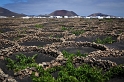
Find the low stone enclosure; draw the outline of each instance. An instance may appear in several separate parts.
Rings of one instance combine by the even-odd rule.
[[[56,66],[64,65],[66,62],[66,58],[64,58],[63,54],[59,51],[58,50],[62,48],[65,48],[70,47],[68,48],[75,47],[73,48],[78,47],[92,47],[98,49],[97,51],[91,52],[85,57],[76,57],[73,59],[73,63],[76,67],[81,65],[82,63],[86,63],[92,66],[96,66],[105,70],[109,70],[109,68],[110,68],[117,65],[116,62],[113,62],[109,60],[102,60],[98,58],[107,57],[113,56],[114,57],[119,57],[124,56],[124,51],[114,50],[108,48],[104,45],[88,42],[82,42],[68,41],[64,41],[66,42],[62,42],[54,43],[50,45],[50,44],[42,48],[41,46],[40,48],[36,46],[20,46],[17,42],[14,46],[3,49],[0,50],[0,59],[2,59],[2,60],[6,57],[10,57],[14,55],[12,54],[19,52],[23,52],[28,53],[29,51],[31,56],[31,53],[35,52],[42,53],[46,55],[50,55],[46,57],[52,57],[52,59],[51,58],[47,60],[47,58],[44,59],[47,61],[42,61],[41,63],[41,60],[43,60],[43,56],[41,59],[37,59],[39,63],[40,62],[38,65],[43,67],[45,69],[43,70]],[[24,78],[25,76],[29,76],[34,70],[37,74],[37,72],[35,68],[29,68],[25,69],[16,73],[14,73],[14,76],[19,76],[20,78]],[[40,53],[38,58],[40,58],[40,54],[41,55]],[[3,76],[5,78],[4,80],[9,77],[6,77],[6,78]],[[52,60],[51,61],[48,62],[48,60]],[[12,81],[12,78],[11,79]]]
[[[62,53],[63,49],[71,53],[75,53],[78,49],[82,54],[87,54],[86,57],[80,56],[76,56],[74,57],[72,62],[75,67],[81,66],[83,63],[88,64],[92,67],[97,67],[102,69],[105,71],[109,70],[112,67],[119,65],[124,64],[124,21],[122,20],[114,20],[108,22],[108,20],[99,20],[93,19],[89,20],[83,19],[35,19],[28,19],[24,20],[20,19],[14,19],[8,20],[4,19],[10,23],[10,24],[5,25],[6,23],[0,21],[1,22],[0,41],[0,81],[7,82],[20,82],[27,77],[26,79],[30,80],[32,79],[28,78],[34,71],[36,76],[39,76],[39,74],[35,67],[28,68],[21,70],[17,72],[10,71],[6,66],[6,62],[5,59],[7,58],[16,59],[15,55],[23,54],[27,56],[32,56],[35,54],[39,55],[38,56],[35,60],[38,66],[42,66],[44,70],[57,66],[62,66],[66,64],[67,60]],[[106,43],[104,44],[100,44],[96,42],[95,42],[98,38],[102,40],[107,37],[112,37],[113,41],[111,44]],[[37,27],[35,26],[40,24],[42,26],[43,24],[43,27]],[[19,24],[17,25],[13,24],[15,23]],[[13,22],[10,21],[13,20]]]

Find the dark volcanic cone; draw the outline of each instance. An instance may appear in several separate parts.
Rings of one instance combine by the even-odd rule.
[[[26,16],[24,14],[20,14],[16,13],[4,8],[0,7],[0,16]]]
[[[75,12],[71,11],[63,10],[57,10],[48,15],[53,16],[78,16]]]

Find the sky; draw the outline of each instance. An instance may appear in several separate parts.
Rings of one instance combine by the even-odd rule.
[[[28,15],[40,15],[49,14],[56,10],[64,10],[73,11],[77,14],[81,16],[87,16],[94,13],[100,13],[116,16],[123,16],[124,18],[124,0],[0,0],[0,7],[2,7],[10,10],[14,12],[22,14],[21,13]]]

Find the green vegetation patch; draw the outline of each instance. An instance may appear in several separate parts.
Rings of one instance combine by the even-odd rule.
[[[83,56],[81,57],[85,57],[89,54],[82,54],[78,49],[77,51],[74,55],[74,53],[70,53],[65,50],[62,51],[62,52],[65,58],[70,58],[78,56],[80,57]]]
[[[72,33],[78,36],[79,35],[84,33],[86,31],[82,30],[76,30],[72,31]]]
[[[116,66],[112,68],[110,68],[110,70],[106,72],[106,74],[105,75],[110,78],[119,77],[124,77],[124,66],[123,65],[119,65],[117,66]]]
[[[64,31],[69,29],[67,27],[63,27],[62,25],[61,30]]]
[[[101,72],[101,70],[95,68],[91,68],[89,65],[85,65],[85,64],[76,68],[75,68],[71,62],[68,62],[64,68],[63,67],[63,71],[62,69],[59,73],[58,79],[57,77],[58,82],[71,82],[69,81],[74,82],[90,82],[94,81],[95,82],[100,82],[98,81],[103,82],[105,80],[104,76]]]
[[[33,67],[37,65],[35,61],[35,59],[37,56],[37,54],[36,54],[32,57],[26,57],[26,55],[22,54],[18,54],[20,55],[16,55],[16,60],[12,60],[11,58],[6,58],[5,60],[8,62],[6,66],[11,70],[14,70],[16,72],[20,70],[24,69],[28,67]]]
[[[35,74],[37,72],[33,72],[31,75],[32,81],[35,82],[105,82],[114,77],[115,76],[124,76],[124,67],[122,65],[118,66],[116,66],[110,69],[109,71],[105,72],[103,70],[96,67],[90,67],[90,65],[84,64],[80,65],[82,66],[77,67],[76,68],[72,62],[72,57],[77,56],[82,56],[82,55],[78,50],[76,54],[72,54],[66,51],[63,51],[63,55],[68,58],[65,65],[61,66],[58,66],[50,68],[46,70],[45,70],[35,62],[35,57],[36,59],[37,55],[36,53],[35,55],[31,57],[27,57],[23,54],[20,54],[16,55],[16,60],[13,60],[9,58],[6,58],[7,64],[6,66],[11,70],[15,70],[13,71],[15,72],[19,71],[28,67],[35,67],[37,71],[38,75],[37,77]],[[56,73],[54,72],[58,72],[58,74],[57,78],[54,78],[52,75],[52,73]]]
[[[35,27],[38,28],[43,28],[43,25],[39,24],[36,24]]]
[[[115,42],[115,40],[113,40],[111,36],[108,36],[103,39],[97,38],[95,41],[96,43],[101,44],[107,44],[105,43],[111,44]]]
[[[78,36],[79,35],[84,33],[86,31],[82,30],[74,30],[74,28],[61,27],[62,32],[63,31],[67,31],[65,30],[69,31],[74,34]]]
[[[46,81],[53,82],[100,82],[98,81],[103,82],[107,79],[104,77],[104,74],[102,74],[102,71],[96,68],[92,68],[88,65],[85,64],[76,68],[74,67],[72,63],[68,61],[68,63],[64,66],[60,66],[51,68],[44,71],[42,69],[38,70],[40,71],[39,75],[41,76],[37,77],[33,74],[32,77],[33,82],[48,82]],[[56,71],[60,71],[58,72],[58,76],[56,79],[50,74]]]

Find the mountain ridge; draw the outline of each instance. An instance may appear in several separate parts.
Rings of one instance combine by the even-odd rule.
[[[49,14],[49,16],[78,16],[75,12],[66,10],[57,10]]]
[[[88,16],[111,16],[113,15],[109,15],[101,13],[94,13]]]
[[[1,7],[0,8],[0,16],[5,16],[9,17],[14,16],[20,17],[21,16],[25,16],[27,15],[21,14],[19,14],[11,11],[5,8]]]

